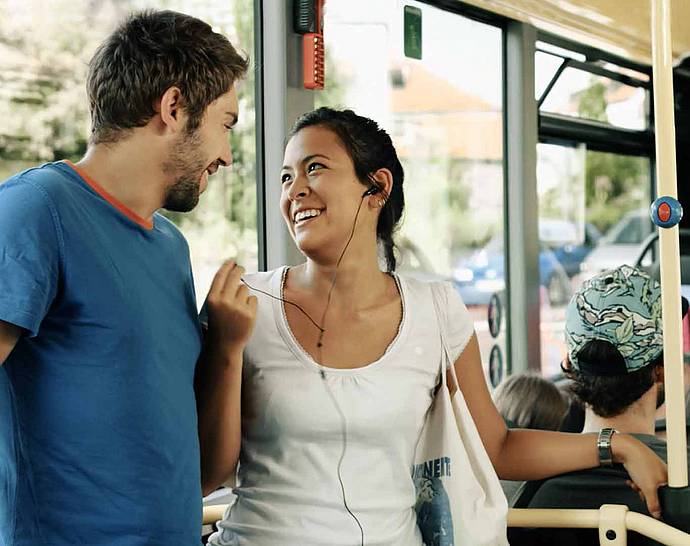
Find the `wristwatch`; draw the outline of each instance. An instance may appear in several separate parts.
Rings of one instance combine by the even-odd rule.
[[[599,457],[600,466],[605,466],[609,467],[613,465],[613,459],[611,447],[611,439],[613,434],[617,431],[613,428],[604,428],[599,431],[597,442],[597,446]]]

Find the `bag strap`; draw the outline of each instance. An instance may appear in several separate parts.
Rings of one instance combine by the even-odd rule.
[[[436,312],[443,353],[441,361],[441,373],[443,386],[447,386],[447,368],[451,368],[451,376],[456,385],[459,387],[454,367],[454,363],[451,359],[446,340],[445,328],[447,320],[441,301],[441,292],[444,286],[439,282],[431,284],[431,288],[432,298]]]

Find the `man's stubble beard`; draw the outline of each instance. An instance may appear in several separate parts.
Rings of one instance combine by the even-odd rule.
[[[174,182],[167,188],[163,205],[166,210],[178,212],[189,212],[198,204],[200,192],[200,178],[207,166],[201,150],[203,145],[199,132],[195,130],[190,133],[186,131],[172,146],[169,157],[163,164],[163,172],[175,176]]]

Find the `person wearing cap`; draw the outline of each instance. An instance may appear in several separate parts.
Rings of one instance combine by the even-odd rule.
[[[566,311],[565,333],[568,353],[561,367],[572,381],[571,389],[586,409],[583,433],[597,433],[601,464],[599,468],[564,474],[544,481],[529,504],[529,508],[566,508],[597,509],[603,504],[624,504],[632,511],[649,515],[645,503],[630,485],[630,479],[623,466],[613,464],[609,455],[611,438],[616,434],[627,433],[637,438],[666,461],[666,442],[655,436],[655,412],[664,401],[663,344],[661,313],[661,292],[659,283],[640,270],[625,265],[601,274],[585,282],[571,300]],[[583,529],[579,530],[540,530],[529,541],[533,544],[598,544],[597,530]],[[628,544],[657,544],[631,531]],[[687,301],[683,300],[684,315],[687,311]]]

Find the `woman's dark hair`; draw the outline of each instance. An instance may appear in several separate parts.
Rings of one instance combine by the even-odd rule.
[[[196,18],[178,12],[145,10],[131,15],[100,45],[89,64],[87,86],[92,122],[91,142],[95,144],[117,142],[127,130],[146,125],[155,114],[155,104],[167,89],[175,85],[180,89],[188,119],[186,130],[191,133],[198,127],[208,105],[220,96],[229,91],[234,83],[244,75],[249,62],[238,53],[226,37],[213,31],[208,24]]]
[[[638,370],[621,375],[607,376],[585,374],[576,370],[566,370],[566,375],[573,380],[569,388],[583,404],[588,405],[597,416],[608,418],[622,414],[625,410],[651,388],[655,381],[655,372],[663,363],[663,352],[646,366]],[[624,359],[616,347],[607,341],[599,340],[591,340],[577,354],[578,359],[598,365],[604,369],[608,363],[616,368],[625,367]]]
[[[494,402],[499,412],[505,420],[519,428],[525,428],[547,430],[559,430],[568,410],[568,400],[554,384],[539,375],[531,373],[511,375],[496,388],[493,395]]]
[[[346,149],[354,165],[355,173],[364,187],[379,186],[372,175],[381,168],[387,168],[392,174],[393,182],[390,194],[385,196],[385,203],[378,218],[377,237],[383,247],[388,271],[394,271],[396,266],[394,235],[404,209],[404,199],[403,190],[404,172],[390,137],[374,120],[357,115],[351,110],[339,110],[323,107],[300,116],[294,124],[288,136],[288,140],[304,128],[315,126],[323,126],[336,134]]]

